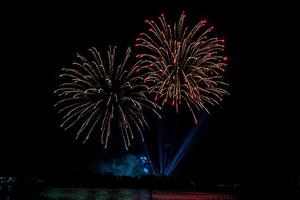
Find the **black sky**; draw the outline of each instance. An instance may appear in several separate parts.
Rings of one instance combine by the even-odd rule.
[[[190,22],[195,22],[204,16],[226,40],[229,63],[228,77],[231,95],[225,99],[224,107],[214,112],[207,123],[207,132],[202,135],[178,168],[177,174],[200,177],[207,173],[234,179],[241,179],[249,177],[253,174],[267,175],[290,174],[299,174],[298,153],[300,149],[296,138],[297,130],[292,129],[295,119],[290,112],[296,113],[296,100],[292,96],[297,92],[292,89],[294,79],[294,69],[298,66],[293,62],[294,48],[296,43],[292,5],[249,3],[220,3],[216,1],[203,2],[190,0],[132,1],[113,1],[106,3],[71,3],[67,4],[53,3],[13,5],[7,7],[3,28],[4,52],[1,64],[2,94],[2,119],[0,137],[0,173],[29,175],[34,174],[46,174],[53,170],[61,171],[71,169],[80,171],[80,163],[94,162],[101,156],[101,145],[81,145],[58,128],[58,119],[52,106],[55,101],[52,92],[56,86],[59,68],[72,62],[77,52],[86,52],[88,48],[94,46],[105,50],[109,44],[118,45],[124,48],[133,43],[138,33],[145,30],[144,19],[154,18],[164,11],[171,21],[176,19],[184,9]],[[79,166],[74,168],[69,166]]]

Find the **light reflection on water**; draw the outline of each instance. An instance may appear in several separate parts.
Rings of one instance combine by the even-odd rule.
[[[61,200],[238,200],[243,199],[234,194],[216,193],[207,193],[191,191],[164,191],[156,190],[149,192],[149,190],[143,189],[101,189],[79,188],[45,188],[37,192],[22,193],[18,192],[11,188],[9,188],[4,193],[0,191],[0,200]]]
[[[68,189],[54,188],[50,188],[35,194],[33,199],[36,200],[151,200],[149,199],[156,200],[235,200],[239,199],[233,196],[235,195],[216,193],[187,192],[169,191],[152,191],[151,196],[148,190],[138,189],[76,189]]]
[[[148,200],[149,198],[149,192],[146,190],[124,189],[72,189],[50,188],[35,195],[34,199],[39,200]]]

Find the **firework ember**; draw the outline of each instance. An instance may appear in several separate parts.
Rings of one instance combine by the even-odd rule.
[[[145,76],[145,83],[151,87],[149,92],[153,94],[155,101],[159,101],[162,106],[166,104],[173,105],[178,113],[180,104],[186,105],[192,114],[195,123],[197,123],[197,119],[195,115],[195,111],[204,110],[209,113],[208,105],[219,105],[224,95],[229,93],[223,87],[227,85],[223,80],[223,73],[226,67],[227,57],[223,55],[224,47],[224,40],[213,36],[212,31],[214,27],[208,27],[206,20],[202,20],[191,28],[187,27],[184,23],[186,15],[183,12],[178,22],[173,24],[168,24],[164,15],[159,16],[157,21],[146,20],[145,22],[149,28],[147,32],[141,33],[137,39],[135,45],[141,53],[135,56],[147,64],[142,68],[146,71]]]

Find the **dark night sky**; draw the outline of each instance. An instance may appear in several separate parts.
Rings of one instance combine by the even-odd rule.
[[[73,141],[71,137],[58,128],[58,119],[52,106],[55,101],[52,92],[56,86],[57,76],[61,67],[72,62],[77,52],[86,52],[88,47],[94,46],[105,50],[110,43],[123,47],[132,44],[138,33],[145,30],[144,19],[157,17],[162,10],[173,20],[177,19],[182,10],[186,10],[189,22],[195,22],[203,16],[216,27],[218,32],[226,38],[227,50],[230,68],[227,75],[231,85],[230,89],[231,95],[225,99],[224,107],[214,112],[207,123],[207,132],[202,135],[178,168],[178,174],[200,177],[204,174],[212,174],[230,179],[242,179],[254,174],[274,175],[281,174],[299,174],[298,153],[300,149],[296,139],[297,131],[292,129],[295,119],[290,112],[296,112],[294,106],[296,101],[292,96],[292,85],[295,65],[292,59],[295,35],[292,13],[286,5],[263,5],[256,3],[242,3],[234,4],[211,1],[204,3],[188,0],[183,1],[159,0],[154,1],[127,1],[111,1],[105,4],[60,4],[14,5],[7,8],[9,12],[5,15],[4,32],[4,50],[1,72],[4,90],[2,90],[2,114],[0,138],[0,173],[28,175],[33,174],[46,174],[50,171],[58,171],[69,170],[72,164],[75,171],[80,169],[83,162],[93,162],[101,157],[102,147],[98,145],[81,145]]]

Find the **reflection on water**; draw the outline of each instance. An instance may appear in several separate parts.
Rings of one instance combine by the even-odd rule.
[[[176,192],[154,191],[152,196],[153,198],[151,199],[162,200],[235,200],[239,199],[237,198],[233,195],[228,194],[216,193],[209,193],[191,192]]]
[[[123,189],[67,189],[51,188],[36,194],[34,198],[35,199],[40,200],[122,200],[146,200],[150,199],[149,197],[149,193],[145,190]]]
[[[0,197],[0,200],[19,200],[23,199],[32,200],[236,200],[241,199],[234,196],[236,195],[217,193],[209,193],[176,191],[152,191],[151,194],[148,190],[138,189],[97,189],[75,188],[47,188],[34,193],[29,196],[23,197],[19,196],[21,195],[15,196],[9,193],[5,198],[4,196]]]

